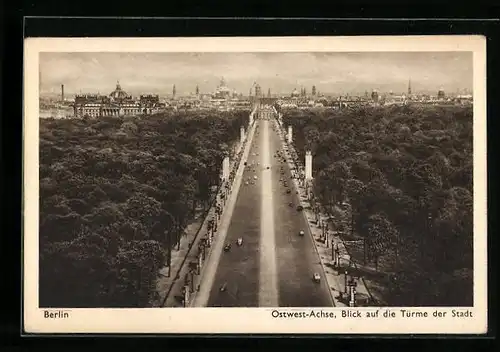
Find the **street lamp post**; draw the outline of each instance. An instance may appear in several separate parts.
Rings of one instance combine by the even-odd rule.
[[[331,249],[332,247],[331,253],[333,265],[336,266],[336,253],[333,245],[334,243],[333,239],[332,238]]]
[[[182,290],[183,298],[183,307],[187,307],[189,303],[189,287],[188,285],[184,285]]]
[[[202,244],[201,247],[202,259],[205,260],[206,258],[206,248],[205,244]]]
[[[344,291],[347,295],[348,291],[348,272],[349,271],[345,270],[344,275]]]
[[[325,241],[327,248],[329,247],[329,240],[328,242],[329,238],[328,233],[326,226],[323,227],[324,231]]]
[[[189,279],[190,287],[190,293],[193,293],[194,291],[194,276],[195,274],[193,270],[190,270],[190,281]],[[198,269],[199,271],[199,267],[198,265]]]
[[[357,284],[352,278],[349,282],[349,289],[350,294],[349,305],[351,307],[355,307],[356,303],[355,297],[356,295],[356,288]]]

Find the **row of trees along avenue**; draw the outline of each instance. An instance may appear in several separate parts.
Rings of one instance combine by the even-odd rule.
[[[452,106],[445,107],[394,106],[328,110],[284,110],[284,125],[293,125],[295,145],[301,161],[307,148],[313,152],[314,194],[327,213],[334,215],[337,229],[343,231],[344,239],[364,243],[360,262],[366,268],[371,267],[381,277],[386,303],[394,305],[432,306],[437,305],[472,305],[473,225],[473,205],[472,186],[473,182],[472,137],[473,130],[472,107]]]
[[[238,140],[240,126],[248,124],[248,111],[222,113],[212,112],[173,112],[144,117],[104,117],[96,119],[40,119],[40,307],[148,307],[154,296],[154,284],[158,270],[170,260],[172,251],[178,250],[183,229],[197,211],[206,210],[216,194],[223,159]]]

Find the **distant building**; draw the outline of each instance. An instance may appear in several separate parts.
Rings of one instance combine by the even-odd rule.
[[[437,96],[438,99],[445,99],[445,93],[443,89],[441,89],[443,88],[439,89]]]
[[[384,105],[406,105],[408,102],[407,96],[403,95],[393,95],[394,94],[391,95],[385,99]]]
[[[156,95],[143,95],[137,100],[123,90],[118,82],[115,89],[107,96],[96,94],[92,94],[76,95],[74,105],[74,117],[92,117],[92,118],[104,116],[123,116],[155,113],[160,109],[164,108],[165,104],[159,102],[159,97]]]
[[[231,89],[227,87],[224,78],[222,78],[219,85],[213,95],[213,98],[218,99],[228,99],[233,97],[234,93]]]

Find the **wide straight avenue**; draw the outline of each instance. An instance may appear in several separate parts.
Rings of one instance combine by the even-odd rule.
[[[219,242],[219,251],[212,254],[201,282],[201,287],[193,306],[202,307],[328,307],[333,305],[327,282],[304,215],[296,208],[299,204],[299,197],[292,178],[292,172],[284,158],[283,145],[272,110],[261,110],[255,122],[255,131],[248,133],[251,141],[245,167],[241,176],[241,181],[223,244]],[[318,281],[313,279],[315,272],[322,278]],[[232,245],[229,250],[220,250],[223,246]],[[243,241],[238,246],[238,239]]]

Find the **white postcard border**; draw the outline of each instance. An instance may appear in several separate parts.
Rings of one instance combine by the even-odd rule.
[[[450,35],[451,36],[374,36],[352,37],[280,37],[198,38],[29,38],[25,40],[24,53],[24,156],[23,212],[24,240],[23,246],[24,292],[24,328],[27,333],[334,333],[352,333],[356,334],[375,333],[453,333],[485,333],[487,326],[487,217],[486,132],[486,37]],[[44,310],[38,308],[38,267],[39,263],[38,242],[39,198],[39,110],[39,52],[277,52],[376,52],[465,51],[473,52],[474,144],[474,307],[458,309],[462,311],[469,310],[474,314],[472,318],[451,318],[453,307],[419,308],[352,308],[361,312],[388,311],[397,313],[398,318],[340,318],[342,309],[330,308],[278,308],[279,312],[334,312],[338,318],[273,318],[275,309],[261,308],[185,308],[103,309],[60,309],[70,316],[63,319],[44,319],[44,311],[57,312],[57,309]],[[401,318],[400,309],[429,313],[429,318]],[[447,318],[433,318],[434,311],[447,312]]]

